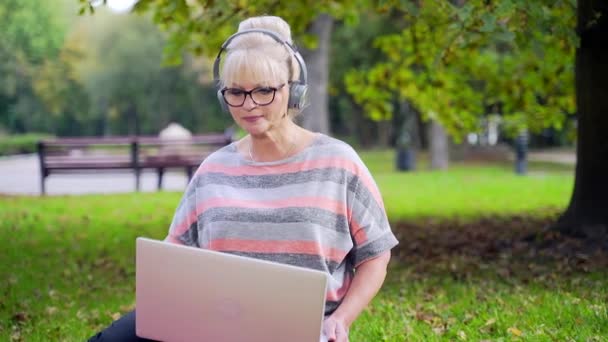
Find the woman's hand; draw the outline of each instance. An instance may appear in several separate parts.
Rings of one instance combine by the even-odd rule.
[[[336,318],[332,315],[331,315],[325,319],[323,323],[323,330],[324,334],[329,342],[349,342],[348,335],[348,329],[344,321]]]

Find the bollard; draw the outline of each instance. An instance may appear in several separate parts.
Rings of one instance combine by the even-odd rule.
[[[523,175],[527,174],[527,160],[528,140],[528,136],[527,131],[523,131],[515,138],[515,152],[516,156],[515,161],[515,170],[516,174]]]

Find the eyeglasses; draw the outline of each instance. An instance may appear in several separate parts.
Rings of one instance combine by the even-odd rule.
[[[227,104],[232,107],[239,107],[243,106],[246,99],[247,95],[249,95],[254,103],[259,106],[264,106],[268,105],[272,103],[275,97],[276,91],[282,88],[286,84],[283,84],[277,87],[260,87],[247,91],[237,88],[225,88],[221,90],[222,97]]]

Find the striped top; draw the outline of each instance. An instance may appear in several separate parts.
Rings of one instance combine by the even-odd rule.
[[[326,315],[331,314],[338,306],[349,288],[356,266],[392,248],[398,243],[390,228],[379,191],[371,175],[355,151],[346,143],[319,133],[309,147],[286,159],[270,162],[255,162],[242,157],[233,143],[218,150],[204,160],[191,181],[176,211],[166,240],[178,243],[324,271],[329,275],[328,290],[326,297]]]

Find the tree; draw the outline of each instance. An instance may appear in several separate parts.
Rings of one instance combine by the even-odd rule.
[[[389,58],[366,73],[356,73],[351,76],[356,80],[368,80],[368,88],[359,91],[363,103],[380,112],[386,109],[387,92],[401,90],[403,96],[411,96],[414,103],[426,113],[437,113],[440,121],[456,136],[466,133],[468,128],[474,128],[475,118],[484,113],[486,108],[497,108],[514,133],[523,127],[534,129],[549,127],[561,128],[567,115],[577,112],[577,161],[574,190],[568,207],[551,229],[577,237],[606,238],[608,234],[608,200],[606,196],[608,185],[604,178],[608,173],[608,100],[605,96],[608,89],[608,6],[604,1],[596,0],[540,1],[530,2],[505,0],[500,2],[468,1],[462,6],[452,6],[440,1],[427,1],[420,7],[407,3],[407,13],[418,18],[410,18],[412,31],[424,30],[424,36],[440,31],[439,37],[448,37],[448,41],[433,40],[443,48],[420,58],[414,47],[426,48],[415,33],[379,38],[378,44]],[[443,19],[430,24],[428,16],[441,14],[441,9],[446,11]],[[459,94],[468,100],[464,104],[452,95]],[[396,4],[386,2],[385,7],[398,8]],[[428,4],[435,14],[425,13]],[[415,26],[423,18],[422,27]],[[443,110],[432,110],[443,105]],[[389,87],[378,87],[382,83]]]
[[[576,50],[576,100],[578,123],[577,159],[574,190],[568,207],[553,228],[564,233],[580,237],[599,238],[607,238],[608,232],[608,185],[605,178],[608,174],[608,101],[608,91],[608,49],[608,4],[600,0],[579,0],[577,8],[577,30],[580,42]]]
[[[524,128],[534,131],[544,127],[562,128],[568,115],[576,112],[578,120],[577,164],[575,186],[570,204],[554,228],[566,233],[581,236],[608,235],[608,220],[605,176],[608,172],[608,139],[605,134],[608,129],[607,100],[604,95],[608,89],[607,60],[608,6],[602,0],[504,0],[498,1],[476,0],[451,2],[446,0],[408,1],[389,0],[371,4],[366,2],[345,5],[338,2],[324,1],[314,3],[258,1],[250,4],[204,1],[141,0],[138,9],[152,13],[155,21],[170,33],[169,57],[184,48],[203,54],[213,54],[223,39],[233,32],[237,20],[260,13],[271,13],[284,16],[293,24],[294,32],[302,34],[319,12],[332,14],[336,18],[372,8],[382,13],[401,14],[407,25],[401,32],[377,38],[376,45],[386,57],[369,69],[354,71],[346,78],[353,95],[371,117],[383,119],[393,114],[394,104],[406,99],[418,109],[424,117],[437,119],[453,137],[460,138],[470,130],[475,130],[481,115],[499,113],[512,133]],[[576,15],[578,10],[578,26],[575,31]],[[576,86],[576,108],[573,94]],[[576,47],[576,64],[573,58]]]
[[[301,125],[313,131],[329,134],[328,94],[329,72],[328,66],[329,62],[330,40],[332,32],[333,18],[326,14],[321,14],[312,22],[308,32],[318,38],[318,43],[316,49],[302,49],[301,53],[306,62],[309,67],[308,80],[308,93],[309,101],[308,105],[304,110],[301,117]]]
[[[0,2],[0,69],[0,125],[11,131],[23,132],[37,130],[45,126],[49,119],[44,110],[44,106],[33,87],[33,83],[45,60],[57,58],[61,47],[64,33],[66,29],[64,23],[60,22],[54,14],[55,7],[47,3],[39,3],[34,1],[7,0]]]
[[[165,63],[176,64],[180,62],[182,51],[187,50],[198,56],[215,56],[223,41],[231,34],[235,32],[238,22],[248,17],[270,13],[285,18],[290,24],[294,37],[301,42],[309,56],[307,60],[313,94],[319,94],[320,104],[309,109],[303,122],[304,126],[313,130],[327,132],[329,125],[326,96],[320,93],[327,88],[328,72],[327,62],[329,50],[327,42],[331,31],[331,18],[346,18],[351,21],[355,19],[359,8],[357,4],[365,0],[347,2],[326,0],[310,2],[303,1],[293,2],[270,0],[260,0],[252,2],[233,1],[235,2],[194,0],[140,0],[135,7],[135,11],[141,13],[150,13],[155,23],[168,33],[168,42],[165,49]],[[83,7],[83,11],[88,8],[93,12],[93,6]],[[318,14],[329,14],[324,16]]]
[[[405,2],[404,8],[389,2],[387,10],[399,12],[407,24],[403,31],[378,37],[375,44],[386,56],[368,70],[354,70],[345,78],[350,92],[373,118],[390,117],[394,111],[392,98],[406,99],[422,112],[423,118],[438,120],[456,140],[477,128],[480,116],[488,113],[485,108],[498,108],[504,121],[515,133],[520,126],[538,130],[548,126],[561,127],[567,113],[573,112],[573,69],[571,65],[575,36],[564,29],[574,23],[572,7],[564,1],[551,7],[522,3],[507,0],[495,3],[483,1],[468,1],[462,6],[456,6],[445,0],[432,0],[420,5]],[[514,28],[525,24],[531,29],[517,34]],[[549,26],[550,20],[559,20],[561,25]]]
[[[91,99],[90,122],[96,135],[131,134],[154,135],[171,122],[178,122],[194,132],[211,131],[222,131],[231,122],[229,117],[221,112],[215,95],[210,86],[206,85],[210,73],[209,66],[184,53],[184,63],[177,65],[162,65],[163,49],[166,41],[163,35],[148,18],[141,16],[117,15],[102,10],[93,18],[86,18],[73,30],[82,36],[78,39],[91,42],[88,47],[88,56],[81,62],[80,73]]]

